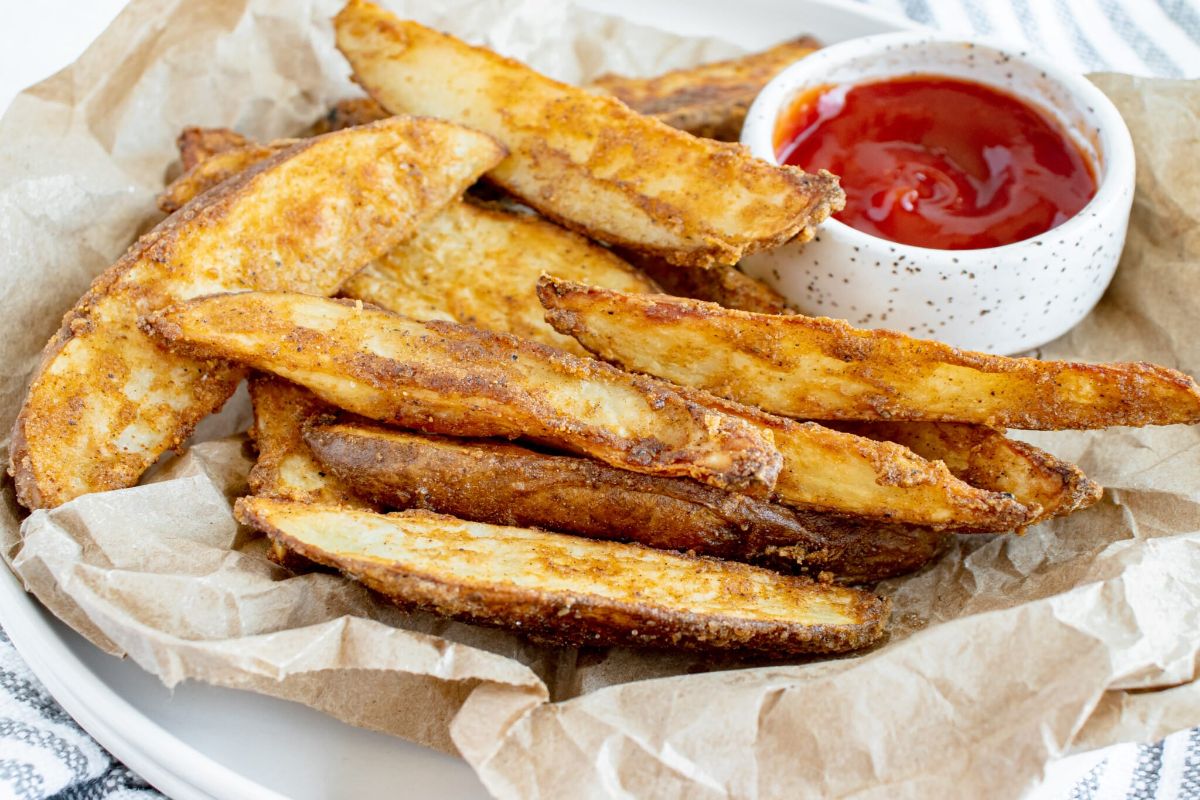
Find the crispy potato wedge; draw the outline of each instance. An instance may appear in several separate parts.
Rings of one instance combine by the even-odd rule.
[[[249,486],[254,495],[303,502],[337,504],[365,508],[372,507],[316,460],[304,440],[302,427],[310,418],[331,413],[334,409],[304,388],[267,373],[254,373],[248,381],[255,420],[249,434],[258,451],[258,458],[249,475]]]
[[[835,176],[769,165],[741,147],[697,138],[634,112],[617,100],[553,81],[514,61],[395,16],[364,0],[351,0],[334,20],[338,46],[354,68],[356,80],[384,107],[394,113],[423,114],[461,122],[494,135],[509,148],[510,155],[488,178],[544,215],[601,241],[659,255],[673,263],[698,266],[734,263],[744,255],[811,234],[812,228],[845,203]]]
[[[248,381],[255,420],[249,433],[258,451],[257,460],[249,475],[249,485],[253,495],[300,502],[335,504],[355,508],[371,509],[373,504],[359,498],[331,472],[315,459],[303,438],[303,426],[309,418],[319,414],[328,414],[332,409],[306,389],[266,373],[254,373]],[[295,572],[310,571],[314,565],[279,542],[272,541],[268,550],[269,558]]]
[[[538,217],[480,206],[460,200],[447,206],[409,240],[373,262],[345,283],[340,293],[419,320],[448,319],[488,330],[514,334],[581,355],[588,354],[573,338],[559,334],[548,325],[536,296],[536,284],[542,271],[627,292],[655,292],[655,284],[610,251]]]
[[[536,284],[541,272],[628,292],[657,291],[655,283],[608,249],[589,242],[586,238],[530,214],[483,206],[465,201],[454,201],[421,227],[412,237],[347,280],[340,293],[419,320],[443,319],[521,336],[584,356],[588,353],[571,337],[559,334],[544,321],[544,311],[536,297]],[[203,160],[169,187],[159,203],[167,211],[273,153],[278,143],[262,146],[253,144]],[[684,272],[709,272],[705,270],[666,265],[666,269]]]
[[[1002,357],[963,351],[935,341],[914,339],[891,331],[856,329],[841,321],[821,318],[756,314],[722,308],[714,304],[659,295],[624,294],[546,278],[539,283],[539,295],[555,330],[572,335],[597,356],[635,371],[707,390],[789,417],[813,419],[957,421],[1023,429],[1054,430],[1200,422],[1200,388],[1192,378],[1177,371],[1148,363],[1091,364]]]
[[[890,610],[889,601],[859,590],[815,582],[737,563],[676,554],[644,547],[515,527],[489,525],[421,511],[383,515],[324,505],[301,504],[263,498],[242,498],[236,505],[237,518],[314,561],[337,568],[404,607],[422,609],[469,622],[504,627],[563,645],[610,645],[665,646],[704,650],[748,650],[778,657],[808,652],[841,652],[866,646],[880,639]]]
[[[198,164],[220,153],[245,147],[251,144],[248,138],[228,128],[214,128],[188,127],[183,130],[177,139],[176,144],[180,153],[182,169],[188,172]]]
[[[659,285],[666,294],[717,303],[727,308],[771,314],[795,314],[785,298],[765,283],[742,273],[737,267],[720,265],[706,268],[673,265],[655,257],[623,252],[626,259]],[[545,272],[563,280],[575,280],[555,269],[546,269]],[[580,281],[615,289],[599,281]]]
[[[487,135],[437,120],[398,118],[298,143],[201,196],[137,241],[121,260],[95,280],[46,347],[13,432],[11,466],[20,502],[28,508],[53,507],[81,494],[133,485],[158,455],[184,441],[198,421],[222,405],[245,372],[227,363],[166,353],[137,329],[136,317],[187,298],[218,291],[242,288],[288,289],[329,294],[364,263],[386,252],[503,156],[503,149]]]
[[[943,461],[954,475],[972,486],[1010,494],[1027,507],[1040,508],[1041,512],[1030,524],[1091,506],[1101,498],[1103,491],[1101,486],[1087,477],[1079,468],[1027,443],[1010,439],[1002,432],[984,426],[957,423],[883,422],[832,422],[830,427],[870,438],[901,444],[926,459]]]
[[[364,97],[340,100],[319,120],[311,128],[310,135],[319,135],[365,124],[392,116],[372,98]]]
[[[769,437],[743,421],[684,399],[669,383],[624,373],[604,363],[580,358],[539,343],[441,321],[423,323],[351,300],[333,300],[301,294],[249,292],[204,297],[143,318],[142,329],[177,352],[195,357],[231,359],[306,386],[325,401],[366,417],[434,433],[470,436],[526,437],[585,454],[633,471],[689,477],[721,487],[765,492],[773,485],[781,463]]]
[[[928,461],[900,445],[833,430],[813,422],[800,422],[768,413],[702,391],[679,388],[680,392],[694,402],[742,419],[765,433],[770,432],[783,459],[773,496],[778,502],[798,508],[893,521],[964,533],[1005,531],[1025,527],[1041,513],[1040,507],[1028,508],[1010,495],[971,486],[953,475],[943,462]]]
[[[181,208],[197,196],[266,159],[296,144],[299,140],[283,139],[264,145],[249,142],[240,146],[199,157],[191,167],[167,186],[157,199],[157,205],[164,213],[171,214]]]
[[[844,582],[869,582],[919,569],[943,551],[949,535],[926,528],[874,522],[801,511],[681,479],[652,476],[621,470],[590,459],[543,453],[516,445],[483,440],[465,440],[415,434],[370,424],[313,418],[303,435],[316,459],[341,482],[384,507],[425,509],[479,522],[540,528],[759,564],[789,573],[830,574]]]
[[[610,74],[602,76],[591,84],[591,88],[613,95],[635,111],[658,119],[671,126],[702,137],[732,142],[738,141],[746,114],[755,97],[768,82],[784,69],[819,48],[819,43],[811,37],[803,36],[741,57],[672,71],[650,78],[632,78]]]

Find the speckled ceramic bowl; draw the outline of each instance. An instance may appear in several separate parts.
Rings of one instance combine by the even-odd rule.
[[[1123,246],[1134,190],[1134,155],[1129,131],[1112,103],[1089,81],[1024,51],[990,43],[957,41],[928,33],[896,33],[851,40],[819,51],[785,70],[764,88],[748,113],[741,140],[757,156],[775,163],[774,136],[777,119],[800,93],[812,88],[914,74],[944,75],[977,81],[1015,94],[1053,116],[1092,162],[1098,183],[1097,194],[1077,215],[1044,234],[1006,246],[969,250],[939,250],[895,243],[858,231],[837,220],[828,220],[809,244],[792,243],[744,260],[744,271],[767,281],[806,313],[845,319],[855,326],[892,329],[922,337],[939,339],[960,347],[1005,354],[1027,351],[1057,338],[1079,322],[1098,301],[1113,276]]]

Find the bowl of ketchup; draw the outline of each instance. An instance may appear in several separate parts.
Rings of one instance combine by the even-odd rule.
[[[741,139],[756,156],[809,171],[826,170],[840,177],[847,203],[806,242],[794,242],[744,260],[743,270],[770,283],[806,314],[842,318],[859,327],[890,328],[972,349],[1009,354],[1033,349],[1067,332],[1096,305],[1115,272],[1123,245],[1134,189],[1134,157],[1130,135],[1115,107],[1091,83],[1021,49],[981,41],[967,42],[924,33],[899,33],[848,41],[819,51],[782,72],[763,90],[749,111]]]

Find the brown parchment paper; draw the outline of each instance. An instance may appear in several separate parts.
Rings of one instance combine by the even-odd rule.
[[[229,499],[245,491],[245,398],[241,395],[197,432],[197,444],[132,490],[93,495],[23,519],[6,481],[0,535],[8,563],[47,607],[106,651],[128,656],[170,685],[191,679],[267,693],[312,705],[345,720],[463,755],[501,797],[1018,796],[1038,781],[1048,760],[1119,741],[1152,739],[1200,722],[1200,431],[1180,428],[1049,434],[1029,438],[1080,465],[1110,489],[1100,506],[1017,537],[962,537],[948,557],[922,574],[881,586],[897,603],[890,641],[870,653],[831,661],[779,664],[704,661],[678,654],[539,648],[508,634],[401,612],[377,602],[358,586],[326,573],[292,577],[263,558],[263,542],[237,530]],[[338,0],[136,0],[76,64],[19,96],[0,123],[0,427],[8,432],[39,349],[87,283],[156,220],[152,199],[175,162],[173,139],[186,124],[225,125],[262,138],[301,131],[333,101],[355,93],[328,26]],[[1110,293],[1085,323],[1043,352],[1048,357],[1151,360],[1200,374],[1200,232],[1200,84],[1095,76],[1127,117],[1139,152],[1139,184],[1127,250]],[[581,81],[608,70],[643,74],[734,53],[715,40],[689,40],[545,0],[388,2],[395,11],[492,46],[565,80]]]

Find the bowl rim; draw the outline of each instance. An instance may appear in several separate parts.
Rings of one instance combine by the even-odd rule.
[[[1077,103],[1096,116],[1099,144],[1096,192],[1084,207],[1058,226],[1026,239],[991,247],[950,250],[896,242],[857,229],[830,216],[819,226],[816,235],[833,233],[858,246],[883,245],[926,258],[942,255],[993,253],[1046,244],[1049,240],[1081,235],[1110,205],[1119,210],[1122,193],[1132,189],[1135,178],[1135,155],[1131,134],[1119,111],[1107,96],[1081,73],[1058,66],[1046,57],[1032,52],[1030,46],[989,37],[966,37],[928,31],[906,31],[873,35],[835,43],[791,64],[766,84],[749,107],[739,140],[756,156],[778,166],[774,145],[775,125],[785,105],[799,87],[820,76],[821,71],[870,54],[902,46],[959,45],[989,49],[1039,70],[1067,91]],[[1014,95],[1038,109],[1047,105],[992,81],[978,78],[978,82]],[[1061,114],[1062,107],[1052,109]]]

